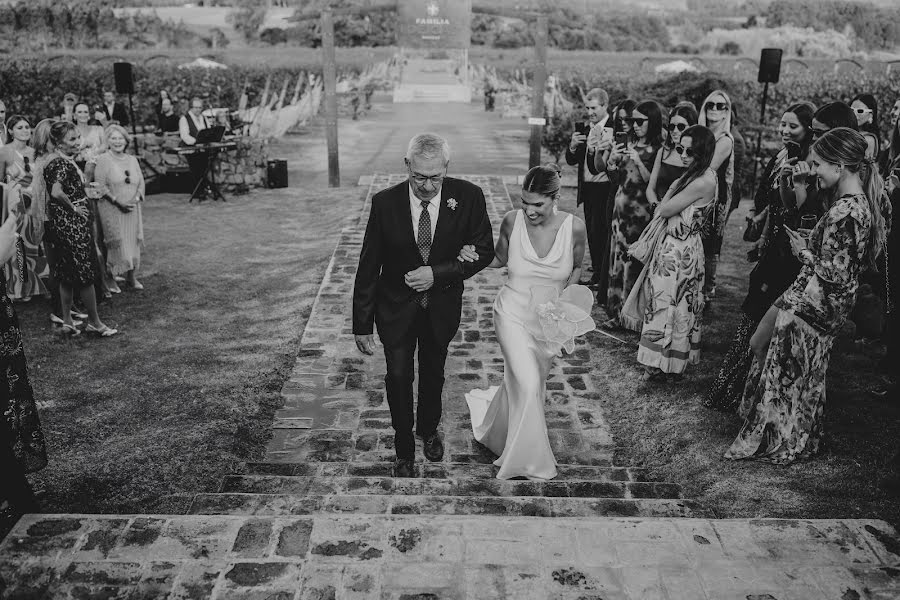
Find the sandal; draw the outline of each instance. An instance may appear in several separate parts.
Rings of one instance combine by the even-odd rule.
[[[65,324],[64,320],[56,315],[51,313],[50,317],[50,321],[55,324],[60,325]],[[83,324],[83,320],[76,318],[76,314],[72,313],[73,319],[73,325],[77,327]]]
[[[129,288],[139,291],[144,289],[144,287],[142,283],[136,280],[132,283],[127,284]]]
[[[73,308],[70,313],[74,319],[78,319],[83,320],[87,319],[90,316],[82,310]]]
[[[70,325],[65,323],[63,323],[61,327],[62,328],[62,332],[71,337],[77,336],[81,334],[81,330],[77,329],[74,325]]]
[[[85,327],[84,331],[101,337],[110,337],[116,335],[118,332],[118,330],[105,326],[101,329],[97,328],[90,324]]]

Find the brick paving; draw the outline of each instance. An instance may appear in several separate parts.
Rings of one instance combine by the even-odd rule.
[[[391,478],[393,434],[383,389],[384,356],[365,357],[356,351],[349,326],[353,279],[372,193],[400,180],[399,176],[375,175],[361,217],[343,230],[302,338],[296,365],[282,392],[286,404],[278,412],[265,458],[224,479],[219,492],[197,494],[184,515],[126,516],[28,515],[0,545],[0,595],[4,598],[249,598],[262,600],[528,598],[754,600],[900,598],[900,539],[889,525],[875,520],[715,520],[671,483],[651,481],[645,470],[616,463],[614,442],[590,380],[591,348],[584,341],[553,366],[545,406],[552,445],[561,466],[559,478],[549,482],[495,480],[494,455],[472,439],[464,391],[501,382],[503,367],[492,328],[491,304],[504,279],[500,270],[486,270],[468,281],[461,328],[450,349],[441,430],[447,447],[443,462],[424,462],[419,448],[414,479]],[[511,205],[502,177],[470,176],[485,192],[494,229]]]

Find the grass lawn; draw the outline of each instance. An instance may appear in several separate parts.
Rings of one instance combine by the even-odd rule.
[[[358,215],[361,194],[355,189],[304,191],[293,189],[258,191],[220,203],[188,204],[186,195],[150,195],[145,205],[144,292],[125,292],[101,306],[101,318],[120,329],[121,335],[107,339],[61,337],[48,321],[48,305],[43,299],[17,305],[33,384],[49,446],[50,465],[33,479],[44,492],[43,509],[49,512],[166,512],[165,496],[214,490],[237,461],[262,456],[281,386],[294,364],[298,342],[345,217]]]
[[[866,391],[882,378],[875,365],[884,352],[881,344],[835,343],[827,383],[828,396],[825,414],[826,439],[822,453],[813,459],[786,467],[748,461],[734,462],[721,458],[740,428],[741,420],[734,414],[726,414],[702,407],[701,399],[716,375],[737,323],[751,265],[744,258],[748,246],[741,239],[745,203],[729,220],[723,264],[719,268],[719,294],[706,315],[703,325],[703,351],[700,364],[692,368],[682,383],[654,384],[639,381],[640,367],[636,360],[638,334],[616,331],[629,344],[622,344],[598,334],[590,334],[594,350],[593,380],[602,396],[602,404],[619,448],[618,457],[622,464],[649,467],[656,480],[681,483],[686,497],[698,499],[722,518],[779,517],[784,518],[880,518],[900,525],[900,499],[886,495],[876,486],[885,461],[900,449],[900,402],[872,399]],[[574,212],[574,190],[566,190],[562,207]]]

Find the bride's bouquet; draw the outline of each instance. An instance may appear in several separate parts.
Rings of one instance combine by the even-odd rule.
[[[595,297],[590,289],[581,285],[571,285],[560,292],[553,286],[534,286],[531,290],[530,309],[537,318],[527,325],[534,338],[550,345],[554,354],[558,354],[561,349],[568,353],[573,353],[575,346],[575,338],[597,328],[590,314]]]

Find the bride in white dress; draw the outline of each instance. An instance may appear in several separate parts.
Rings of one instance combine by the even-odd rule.
[[[503,385],[486,390],[476,389],[466,395],[475,439],[500,456],[493,464],[500,467],[497,477],[502,480],[517,477],[539,480],[551,479],[557,475],[556,462],[550,445],[544,414],[546,382],[554,358],[563,348],[570,353],[574,347],[574,337],[595,328],[589,312],[594,297],[588,288],[576,284],[580,279],[586,240],[585,224],[582,220],[557,208],[560,185],[558,166],[533,167],[524,178],[521,198],[522,208],[505,214],[496,246],[496,257],[489,267],[508,267],[508,279],[494,301],[494,325],[505,365]],[[474,247],[465,246],[458,260],[475,260]]]

